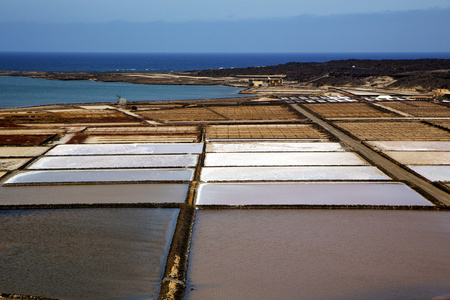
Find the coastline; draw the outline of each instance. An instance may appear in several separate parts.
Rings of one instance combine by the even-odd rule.
[[[121,214],[127,208],[178,210],[178,216],[167,255],[162,258],[162,280],[153,283],[158,289],[160,299],[182,299],[185,292],[187,296],[207,292],[201,285],[192,285],[191,281],[204,282],[195,272],[205,265],[195,260],[200,239],[194,225],[204,220],[205,213],[242,213],[263,212],[271,219],[279,214],[284,218],[286,212],[297,214],[324,213],[325,218],[339,220],[342,212],[357,218],[360,212],[379,213],[376,221],[388,213],[390,221],[405,213],[413,213],[419,218],[435,214],[419,226],[433,222],[438,212],[443,219],[448,215],[450,183],[448,177],[439,180],[429,179],[413,171],[405,161],[396,161],[391,152],[381,151],[379,147],[393,141],[410,146],[419,157],[425,153],[418,143],[439,151],[430,167],[447,167],[444,152],[448,149],[450,112],[448,106],[428,101],[390,100],[372,103],[357,96],[349,97],[343,91],[322,89],[337,96],[317,96],[309,86],[303,87],[303,92],[311,96],[282,97],[291,86],[256,88],[262,93],[253,97],[172,101],[132,102],[122,105],[107,103],[52,105],[1,110],[1,157],[0,184],[9,194],[0,201],[2,211],[26,209],[47,212],[58,208],[57,217],[65,209],[70,213],[81,208],[88,212],[113,209]],[[154,172],[191,171],[187,177],[162,179],[158,176],[133,179],[131,175],[150,171],[142,163],[150,157],[163,157],[161,153],[134,152],[141,147],[174,147],[195,146],[202,150],[192,153],[186,150],[171,156],[197,158],[196,164],[152,166]],[[231,194],[236,181],[240,187],[250,186],[257,190],[274,187],[280,196],[261,203],[259,197],[245,196],[256,202],[232,204],[201,202],[206,186],[229,186]],[[296,156],[333,156],[348,155],[364,158],[363,164],[329,162],[330,166],[317,166],[291,160],[288,167],[276,163],[280,156],[293,157],[292,145],[296,146]],[[24,293],[20,288],[23,278],[20,274],[13,277],[21,279],[3,297],[29,299],[50,299],[45,297],[21,296],[19,293],[61,298],[59,289],[41,283],[36,289],[35,280],[24,282],[30,288]],[[222,161],[217,168],[206,159],[223,154],[211,149],[228,145],[237,149],[239,153],[224,152],[229,158],[234,156],[259,157],[258,147],[265,147],[263,164],[256,167],[246,160],[243,167]],[[159,186],[166,193],[183,184],[188,186],[178,200],[173,200],[173,196],[156,200],[145,195],[141,199],[137,191],[140,187]],[[300,197],[289,195],[287,187],[312,187],[315,191],[312,204]],[[374,187],[373,202],[364,202],[370,193],[359,196],[353,192],[355,182],[369,188]],[[104,200],[88,191],[101,189],[102,195],[111,190],[125,189],[126,196],[109,196]],[[437,274],[439,266],[427,268],[427,274],[418,278],[423,282],[433,274],[433,283],[444,276]],[[233,171],[228,179],[209,179],[208,171]],[[63,149],[96,148],[94,153],[52,153]],[[78,285],[68,293],[82,293],[94,297],[105,290],[86,291]],[[58,242],[38,233],[38,244],[54,247]],[[340,186],[345,194],[336,202],[336,193],[324,191],[324,187]],[[53,179],[39,178],[29,181],[19,179],[36,174],[59,174]],[[444,256],[445,250],[437,239],[425,250],[435,254],[438,248]],[[311,171],[312,177],[291,176],[291,170]],[[31,197],[24,197],[21,190],[46,190]],[[253,170],[261,177],[245,179],[240,174]],[[49,273],[63,279],[62,268],[54,267]],[[21,225],[13,229],[20,242],[24,240]],[[21,267],[18,272],[28,269],[22,260],[14,258],[13,262]],[[319,177],[331,170],[337,170],[338,177]],[[216,257],[210,261],[229,264],[231,259]],[[273,178],[267,170],[276,171],[287,177]],[[64,161],[60,167],[47,164],[53,159]],[[103,175],[99,178],[88,176],[70,177],[80,173]],[[368,235],[363,233],[357,236],[355,247]],[[64,219],[65,225],[77,227],[79,220],[71,222]],[[114,155],[106,149],[129,149]],[[121,165],[123,161],[128,164],[133,156],[139,165]],[[327,193],[329,202],[321,203],[319,197]],[[121,173],[118,179],[103,176],[117,172]],[[276,202],[287,195],[292,203]],[[383,193],[386,188],[402,188],[395,192]],[[60,253],[65,261],[72,261],[73,257]],[[118,283],[105,282],[113,291]],[[59,190],[59,197],[50,197],[54,190]],[[312,268],[321,268],[320,262],[311,264]],[[431,223],[434,233],[440,223]],[[80,190],[70,198],[69,190]],[[48,265],[56,266],[55,260],[47,260]],[[93,160],[88,164],[79,161],[87,158]],[[403,253],[413,247],[398,248]],[[405,298],[409,298],[410,290],[404,290]],[[339,148],[322,152],[332,145]],[[75,274],[83,274],[83,269],[71,272]],[[290,270],[279,266],[280,273]],[[410,250],[409,255],[415,258],[415,252]],[[74,239],[83,243],[80,235]],[[360,274],[365,274],[366,269],[359,269]],[[127,258],[120,257],[115,264]],[[71,160],[78,160],[75,164],[69,164]]]
[[[50,80],[73,81],[88,81],[86,80],[104,82],[123,82],[136,84],[159,85],[221,85],[235,87],[246,87],[247,83],[245,80],[229,77],[196,76],[186,72],[180,73],[161,72],[149,73],[105,72],[54,72],[32,71],[0,71],[0,76],[20,77],[37,78]]]
[[[0,71],[0,76],[39,78],[50,80],[73,81],[124,82],[133,84],[156,85],[216,85],[245,88],[240,94],[256,94],[260,95],[302,93],[323,93],[334,87],[371,90],[381,90],[387,93],[411,95],[416,94],[424,94],[431,95],[440,89],[450,89],[450,59],[418,59],[416,60],[350,60],[330,61],[322,63],[290,63],[273,66],[224,69],[215,69],[180,72],[59,72],[37,71]],[[248,77],[254,75],[281,75],[285,75],[284,86],[255,88],[250,88]]]

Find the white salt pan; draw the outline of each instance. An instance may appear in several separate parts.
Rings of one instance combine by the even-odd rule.
[[[124,155],[122,156],[74,156],[52,157],[45,157],[40,159],[27,168],[30,169],[83,169],[106,168],[141,168],[164,167],[196,167],[198,155]]]
[[[318,180],[390,180],[390,178],[374,167],[364,166],[338,167],[333,166],[331,167],[228,167],[224,168],[206,167],[202,168],[201,181],[207,182],[210,181],[275,181]]]
[[[39,183],[55,183],[88,182],[125,182],[148,181],[187,181],[192,180],[194,169],[150,169],[122,170],[118,169],[116,170],[81,170],[59,171],[32,171],[22,172],[5,181],[4,184],[16,184]]]
[[[426,178],[431,181],[450,181],[450,166],[420,166],[408,165],[409,168]]]
[[[60,145],[49,151],[46,155],[109,155],[132,154],[202,154],[203,144],[197,143],[177,143],[167,144],[163,143],[161,144],[103,144],[97,145],[93,144],[71,145]]]
[[[433,152],[419,151],[415,152],[399,151],[387,151],[384,153],[396,160],[401,164],[420,165],[450,165],[450,152]]]
[[[428,142],[416,141],[373,141],[367,143],[379,150],[384,151],[450,151],[450,142],[440,141],[432,141]]]
[[[376,183],[346,182],[338,183],[310,182],[308,183],[246,183],[242,184],[220,183],[204,183],[200,184],[197,199],[197,205],[385,205],[432,206],[434,205],[402,183]]]
[[[206,152],[276,152],[324,152],[345,151],[339,143],[319,142],[314,143],[306,142],[292,142],[288,143],[284,142],[253,142],[231,143],[214,143],[208,143],[206,147]]]
[[[210,153],[206,154],[205,162],[205,166],[291,166],[338,165],[368,165],[360,157],[353,153],[344,152],[330,153],[278,153],[272,152],[274,153]]]

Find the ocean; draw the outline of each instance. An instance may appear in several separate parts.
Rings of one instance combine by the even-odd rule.
[[[3,52],[0,56],[0,71],[44,71],[69,72],[162,72],[228,68],[241,68],[253,66],[265,66],[281,64],[291,62],[323,62],[331,60],[354,59],[405,59],[438,58],[450,59],[450,52],[442,53],[25,53],[21,52],[17,53]],[[52,104],[115,102],[118,95],[132,101],[179,100],[210,98],[238,97],[241,89],[219,86],[176,86],[138,85],[126,83],[109,83],[85,81],[55,81],[15,77],[0,77],[0,108],[22,107]]]
[[[0,77],[0,108],[8,108],[36,106],[54,104],[98,103],[107,102],[113,103],[117,102],[119,96],[131,101],[185,100],[241,97],[238,93],[243,89],[225,86],[174,85],[149,85],[115,82],[73,81],[61,81],[41,79],[36,79],[24,77]]]
[[[133,72],[159,72],[182,71],[225,68],[241,68],[255,66],[265,66],[281,64],[291,62],[323,62],[331,60],[354,59],[405,59],[438,58],[450,59],[450,52],[442,53],[30,53],[20,52],[16,53],[6,52],[0,52],[0,71],[85,71],[112,72],[116,71]]]

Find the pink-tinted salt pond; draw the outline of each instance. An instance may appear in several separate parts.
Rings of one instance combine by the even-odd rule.
[[[196,215],[189,261],[187,294],[184,299],[351,299],[429,299],[450,293],[448,263],[450,224],[450,211],[342,210],[199,210]]]

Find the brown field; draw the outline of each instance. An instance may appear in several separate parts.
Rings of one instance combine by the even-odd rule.
[[[362,140],[387,141],[450,141],[450,134],[445,130],[419,122],[335,122],[334,124],[350,133],[357,138]]]
[[[395,101],[390,102],[384,102],[380,105],[395,109],[411,115],[417,117],[450,117],[450,107],[442,105],[430,102],[420,101],[409,101],[405,102]]]
[[[0,115],[0,121],[16,124],[37,124],[46,123],[50,124],[54,123],[71,124],[87,123],[132,122],[136,121],[134,118],[116,110],[94,110],[77,109],[73,110],[60,110],[56,112],[42,111],[27,111],[4,114]]]
[[[209,139],[327,139],[331,137],[313,125],[305,124],[294,124],[290,125],[224,125],[208,126],[206,129],[206,138]]]
[[[55,135],[49,134],[41,134],[43,135],[36,134],[28,135],[24,134],[18,135],[1,135],[0,133],[0,145],[16,145],[33,146],[37,146],[42,144],[49,139]]]
[[[324,103],[322,104],[303,104],[303,106],[324,118],[344,118],[367,117],[374,117],[372,118],[380,117],[385,118],[392,117],[396,117],[395,113],[385,112],[366,103]]]
[[[257,106],[217,106],[209,107],[210,109],[231,120],[295,120],[299,119],[298,115],[292,111],[287,107],[283,105],[259,105]]]

